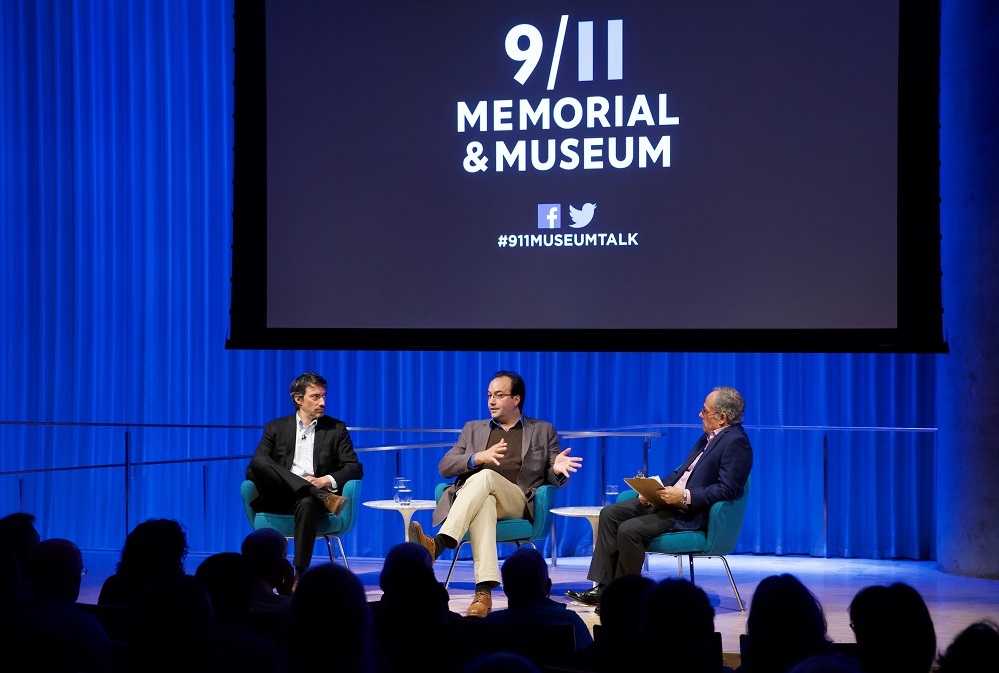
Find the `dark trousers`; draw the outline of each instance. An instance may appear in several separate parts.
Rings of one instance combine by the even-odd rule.
[[[647,542],[658,535],[672,530],[675,524],[675,512],[670,509],[655,510],[652,506],[644,506],[635,498],[604,507],[600,512],[597,536],[587,578],[604,586],[623,575],[640,574],[644,560]]]
[[[294,567],[303,571],[309,567],[311,563],[316,536],[317,523],[320,516],[329,512],[319,498],[323,492],[301,477],[294,474],[266,455],[254,455],[249,466],[250,480],[254,482],[259,496],[250,503],[255,511],[294,515]]]

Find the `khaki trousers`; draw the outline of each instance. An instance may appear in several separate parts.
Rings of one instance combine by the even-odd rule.
[[[459,542],[469,531],[472,548],[475,582],[501,582],[496,537],[497,520],[523,518],[527,502],[526,496],[517,485],[512,483],[492,469],[483,469],[467,479],[458,491],[446,519],[439,532]]]

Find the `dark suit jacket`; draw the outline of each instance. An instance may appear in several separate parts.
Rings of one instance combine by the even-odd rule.
[[[523,416],[522,464],[517,483],[528,499],[526,517],[533,520],[534,508],[534,494],[538,487],[547,483],[561,487],[567,480],[557,478],[552,469],[555,459],[562,450],[555,428],[548,422]],[[455,482],[446,488],[433,514],[433,526],[440,525],[446,518],[457,491],[467,478],[481,469],[469,470],[468,462],[472,453],[487,449],[487,444],[491,428],[489,419],[466,422],[457,442],[442,458],[439,464],[439,472],[443,478],[457,477]]]
[[[688,509],[679,511],[676,520],[675,531],[706,529],[709,509],[715,502],[733,500],[741,496],[752,467],[754,453],[741,424],[734,424],[721,429],[696,466],[689,478],[685,488],[689,490],[691,503]],[[674,485],[705,446],[707,435],[703,433],[685,460],[673,472],[662,479],[664,486]]]
[[[314,464],[313,475],[318,476],[330,475],[334,478],[340,491],[347,481],[363,478],[363,468],[357,457],[344,421],[328,416],[322,416],[317,419],[314,444]],[[294,459],[297,429],[296,413],[268,422],[264,429],[263,435],[256,449],[256,453],[266,455],[280,465],[290,470]],[[247,468],[247,479],[252,479],[251,471]]]

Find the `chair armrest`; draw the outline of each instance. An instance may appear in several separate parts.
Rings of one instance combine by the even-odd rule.
[[[240,490],[242,500],[244,508],[244,512],[250,525],[252,530],[254,525],[255,512],[249,504],[256,493],[255,485],[251,480],[246,480],[241,483]]]
[[[542,538],[547,534],[551,527],[552,518],[551,509],[556,506],[558,488],[550,484],[546,484],[539,487],[535,492],[533,501],[534,503],[533,539],[538,539]]]
[[[636,498],[638,495],[636,491],[630,489],[622,492],[618,495],[616,502],[620,502]]]
[[[339,515],[344,522],[343,527],[339,534],[343,535],[350,531],[356,522],[361,504],[361,480],[349,480],[341,490],[341,494],[348,499],[347,505]]]
[[[438,483],[435,489],[435,502],[439,502],[442,496],[444,491],[451,483],[445,482],[441,482],[443,483]]]

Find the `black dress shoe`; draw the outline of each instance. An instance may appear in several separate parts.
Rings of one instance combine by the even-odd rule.
[[[595,606],[599,604],[603,588],[599,585],[585,591],[567,590],[565,595],[575,601],[591,606]]]

